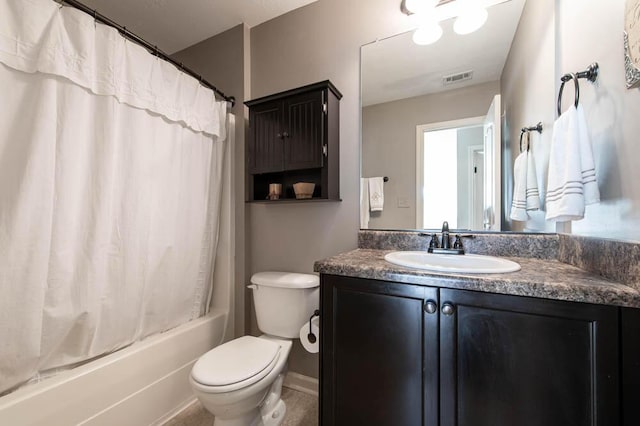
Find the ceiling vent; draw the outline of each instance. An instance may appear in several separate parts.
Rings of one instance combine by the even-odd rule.
[[[454,74],[446,76],[443,77],[443,85],[445,86],[458,83],[464,81],[471,80],[473,77],[473,70],[463,72]]]

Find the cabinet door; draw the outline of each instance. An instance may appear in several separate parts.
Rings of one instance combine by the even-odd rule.
[[[278,172],[284,170],[284,164],[283,119],[282,115],[283,107],[282,101],[273,101],[252,107],[250,111],[250,125],[249,132],[250,142],[248,156],[248,168],[250,174],[257,174],[273,172]]]
[[[441,426],[561,426],[573,426],[618,425],[618,318],[616,308],[610,307],[443,289],[440,293],[441,307],[440,321],[441,391]],[[445,309],[446,305],[452,305],[452,311]]]
[[[437,303],[437,291],[431,288],[409,285],[400,285],[379,281],[323,275],[321,290],[321,424],[327,426],[352,426],[356,425],[399,426],[437,425],[438,314],[425,311],[426,301]]]
[[[286,170],[318,168],[323,166],[323,149],[325,130],[325,115],[323,111],[323,91],[318,90],[291,96],[285,101],[285,111],[288,121],[284,142],[284,161]]]

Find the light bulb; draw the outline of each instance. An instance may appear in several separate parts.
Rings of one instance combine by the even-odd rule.
[[[424,13],[430,9],[434,8],[439,1],[440,0],[405,0],[405,6],[406,10],[413,14],[419,14]]]
[[[454,31],[458,34],[463,35],[472,33],[482,27],[486,22],[488,17],[488,13],[486,9],[481,7],[471,7],[464,10],[458,17],[454,23]]]
[[[439,40],[443,33],[442,27],[436,22],[433,22],[422,26],[415,30],[412,38],[414,43],[421,45],[427,45],[432,44]]]

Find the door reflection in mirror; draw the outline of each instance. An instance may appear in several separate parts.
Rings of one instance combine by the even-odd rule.
[[[438,229],[443,221],[448,221],[451,228],[466,230],[500,230],[500,220],[496,216],[496,206],[500,206],[500,185],[501,177],[500,154],[500,95],[495,95],[485,116],[420,125],[416,126],[416,229]]]
[[[422,145],[422,154],[418,159],[417,169],[422,176],[422,184],[418,183],[417,187],[422,189],[417,198],[418,209],[423,212],[416,225],[419,229],[437,229],[444,221],[448,221],[451,228],[460,229],[480,229],[482,225],[483,205],[484,155],[483,132],[482,124],[435,130],[421,130],[418,143]]]

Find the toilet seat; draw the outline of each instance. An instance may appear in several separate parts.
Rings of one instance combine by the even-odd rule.
[[[228,392],[243,388],[257,382],[268,374],[274,367],[280,356],[280,345],[270,340],[249,336],[243,336],[212,349],[200,358],[193,367],[191,374],[192,379],[199,384],[207,388],[207,392],[214,393]]]

